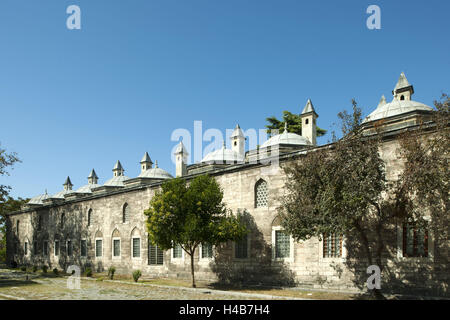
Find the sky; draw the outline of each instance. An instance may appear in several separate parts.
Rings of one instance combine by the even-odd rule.
[[[0,184],[11,185],[13,197],[32,197],[46,192],[53,194],[61,190],[66,177],[70,176],[75,190],[86,183],[91,169],[95,168],[102,184],[112,177],[112,167],[120,159],[127,177],[136,177],[140,171],[139,162],[146,151],[159,166],[174,175],[175,167],[170,157],[176,142],[170,139],[176,129],[183,128],[193,133],[194,121],[202,121],[203,132],[211,127],[220,130],[232,129],[238,122],[242,129],[263,129],[269,116],[281,117],[283,109],[299,114],[310,97],[319,116],[317,124],[329,133],[318,139],[318,144],[329,143],[331,130],[336,130],[337,112],[351,108],[351,99],[355,97],[365,116],[375,109],[383,93],[389,102],[400,73],[404,72],[415,90],[413,100],[430,105],[445,92],[449,92],[450,51],[448,15],[450,2],[442,0],[414,1],[347,0],[343,1],[253,0],[144,0],[122,1],[86,0],[1,0],[0,5],[0,145],[9,152],[16,152],[22,162],[15,165],[9,177],[0,176]],[[68,30],[66,8],[75,4],[81,9],[81,29]],[[365,10],[374,3],[381,9],[381,30],[368,30],[366,20],[371,16]]]

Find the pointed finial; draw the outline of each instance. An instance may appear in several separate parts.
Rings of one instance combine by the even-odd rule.
[[[383,94],[377,107],[377,108],[382,106],[386,104],[387,103],[386,100],[385,96]]]
[[[316,113],[313,105],[311,99],[308,99],[306,104],[301,114],[302,115],[306,114],[313,113],[318,117],[317,113]]]
[[[154,164],[153,163],[147,151],[144,155],[140,162],[141,163],[150,163]]]
[[[89,178],[98,178],[98,177],[94,169],[93,168],[91,172],[88,177]]]

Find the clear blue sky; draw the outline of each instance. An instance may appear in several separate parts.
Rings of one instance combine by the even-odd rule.
[[[216,128],[224,131],[239,122],[242,128],[263,128],[267,116],[280,116],[283,110],[299,113],[310,97],[319,115],[318,125],[331,131],[337,112],[350,107],[351,98],[356,98],[366,115],[375,108],[382,94],[391,100],[391,92],[402,70],[415,88],[413,99],[430,105],[443,92],[449,92],[450,50],[448,17],[450,10],[450,1],[362,0],[331,1],[263,0],[159,0],[107,1],[97,0],[45,1],[1,0],[0,8],[0,142],[5,149],[18,153],[23,162],[15,166],[10,177],[0,177],[0,183],[12,185],[12,196],[32,197],[48,189],[49,195],[58,192],[68,174],[77,188],[86,183],[90,169],[95,168],[102,184],[111,177],[115,160],[120,159],[130,178],[139,175],[139,161],[146,150],[165,169],[174,174],[170,153],[175,143],[170,140],[172,130],[179,128],[193,129],[193,120],[203,120],[203,129]],[[73,4],[80,6],[82,14],[82,30],[67,30],[66,25],[66,8]],[[371,3],[381,7],[381,30],[369,30],[366,26],[366,9]],[[322,144],[330,140],[327,135],[317,141]]]

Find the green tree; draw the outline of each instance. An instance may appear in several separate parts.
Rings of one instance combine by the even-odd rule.
[[[20,198],[16,199],[8,196],[7,200],[0,202],[0,261],[5,261],[6,257],[6,219],[6,214],[20,210],[22,205],[28,202],[30,199],[24,199]]]
[[[266,121],[269,123],[265,126],[267,129],[267,133],[271,134],[271,130],[279,130],[279,133],[283,133],[285,124],[287,122],[289,132],[294,133],[301,135],[301,119],[300,115],[294,114],[288,111],[283,111],[283,116],[282,120],[279,120],[274,116],[266,118]],[[317,136],[322,136],[326,134],[326,130],[317,127]]]
[[[239,216],[233,216],[222,201],[223,197],[223,192],[215,179],[207,175],[203,175],[194,178],[188,185],[184,179],[178,178],[172,179],[164,183],[152,199],[149,208],[144,213],[147,217],[147,226],[150,242],[159,246],[165,251],[178,245],[191,256],[192,286],[196,288],[194,270],[194,255],[197,248],[201,243],[207,243],[215,245],[231,240],[238,240],[245,235],[246,229]]]
[[[368,137],[363,134],[361,126],[361,111],[353,99],[353,113],[342,112],[337,115],[342,121],[342,130],[343,138],[335,142],[331,149],[320,149],[309,153],[299,161],[284,167],[288,177],[286,187],[288,192],[282,197],[279,211],[284,228],[297,240],[304,240],[314,237],[322,238],[324,234],[344,234],[349,241],[347,265],[361,258],[363,253],[369,266],[376,263],[382,272],[385,267],[382,257],[388,246],[383,236],[393,231],[392,227],[398,219],[405,221],[411,219],[415,221],[423,220],[424,212],[435,210],[448,221],[448,188],[449,184],[448,147],[448,98],[447,100],[447,113],[440,111],[434,113],[435,123],[441,123],[436,126],[432,139],[418,139],[418,135],[423,135],[423,130],[407,131],[400,140],[400,158],[405,161],[405,169],[397,180],[391,182],[386,179],[385,164],[379,153],[382,146],[381,133]],[[354,263],[357,284],[363,287],[367,278],[362,262],[358,269]],[[384,298],[380,290],[373,290],[372,294],[377,298]],[[439,223],[442,228],[442,219]],[[417,197],[421,192],[425,193]]]

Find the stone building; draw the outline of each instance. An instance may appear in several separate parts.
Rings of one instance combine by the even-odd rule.
[[[357,288],[353,274],[346,263],[348,255],[345,238],[331,234],[321,241],[316,238],[298,243],[282,230],[277,214],[278,198],[284,191],[285,176],[282,167],[292,161],[300,161],[305,152],[330,146],[316,146],[316,121],[318,116],[312,103],[309,99],[302,112],[302,136],[287,130],[270,138],[256,150],[245,151],[245,136],[238,124],[231,136],[231,149],[223,147],[206,155],[200,163],[187,165],[188,152],[181,141],[175,151],[176,175],[188,179],[200,174],[207,173],[215,177],[224,191],[224,201],[233,212],[242,212],[247,216],[251,232],[244,240],[214,248],[205,244],[200,247],[195,256],[196,278],[237,282],[245,281],[262,284],[278,284],[347,289]],[[148,243],[144,212],[148,208],[150,200],[163,182],[174,177],[152,161],[146,152],[140,162],[141,173],[135,178],[126,177],[120,160],[114,165],[112,178],[102,185],[98,185],[98,177],[92,169],[87,184],[75,190],[68,176],[61,191],[54,195],[43,194],[33,198],[22,211],[8,215],[8,261],[23,264],[46,265],[65,269],[70,265],[89,266],[95,271],[103,271],[114,265],[119,273],[128,273],[139,268],[145,277],[190,277],[190,260],[179,246],[165,252]],[[437,294],[448,293],[448,265],[443,266],[441,257],[448,258],[448,252],[437,252],[432,234],[417,233],[398,223],[387,239],[395,249],[387,259],[403,267],[396,270],[398,277],[406,283],[436,289]],[[397,175],[401,167],[396,155],[398,133],[405,128],[417,128],[420,119],[427,120],[433,108],[410,99],[415,90],[402,73],[393,91],[393,100],[388,104],[383,96],[378,106],[364,121],[366,133],[372,135],[374,123],[383,120],[384,138],[381,152],[386,164],[388,178]],[[415,283],[418,270],[429,270],[428,282]]]

